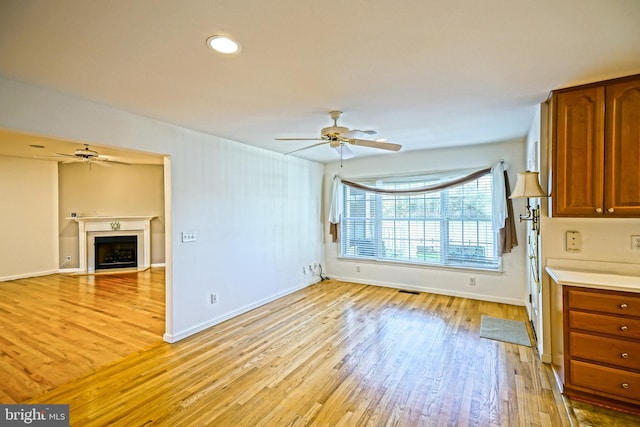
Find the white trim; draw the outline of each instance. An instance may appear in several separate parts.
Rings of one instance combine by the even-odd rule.
[[[317,281],[309,284],[302,284],[278,293],[240,308],[231,312],[219,316],[174,334],[165,333],[163,336],[163,341],[170,343],[174,343],[225,321],[273,301],[319,282],[320,278]]]
[[[332,275],[331,278],[340,281],[363,284],[398,289],[402,289],[435,294],[465,298],[484,301],[501,303],[519,306],[525,306],[525,301],[511,298],[505,298],[480,294],[465,292],[452,291],[448,289],[443,289],[428,287],[421,287],[397,283],[365,280],[355,277],[337,277]]]
[[[166,267],[166,263],[153,263],[149,266],[152,268],[157,268]]]
[[[552,371],[556,386],[557,386],[561,394],[564,390],[564,386],[563,379],[557,370],[552,365]]]
[[[8,281],[26,278],[36,277],[49,275],[58,273],[59,270],[51,270],[47,271],[29,273],[25,273],[16,275],[1,277],[0,278],[0,282]]]

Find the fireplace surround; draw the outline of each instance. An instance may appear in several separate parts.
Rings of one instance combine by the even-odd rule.
[[[132,241],[131,237],[136,239],[135,255],[136,259],[135,266],[131,262],[126,266],[110,267],[114,268],[126,268],[144,270],[150,268],[151,260],[150,222],[156,216],[104,216],[84,217],[83,216],[66,218],[78,222],[79,232],[79,272],[90,273],[96,273],[96,253],[95,248],[96,238],[117,237]]]

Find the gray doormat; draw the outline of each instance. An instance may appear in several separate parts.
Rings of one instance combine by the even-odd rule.
[[[490,339],[531,347],[531,343],[525,322],[496,318],[488,316],[482,316],[481,320],[480,337]]]

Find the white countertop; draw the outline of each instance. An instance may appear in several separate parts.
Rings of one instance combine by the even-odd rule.
[[[553,281],[560,285],[596,288],[599,289],[640,293],[640,276],[608,273],[594,271],[576,270],[559,267],[546,266],[545,270],[549,275]]]

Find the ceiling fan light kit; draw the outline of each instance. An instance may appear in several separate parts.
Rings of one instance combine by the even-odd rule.
[[[114,163],[124,165],[131,165],[129,163],[113,160],[111,160],[105,156],[101,156],[98,152],[89,148],[89,144],[84,144],[84,148],[75,150],[73,154],[59,153],[55,156],[34,156],[35,158],[54,159],[64,158],[68,160],[62,162],[62,163],[81,162],[87,163],[90,165],[94,163],[104,166],[109,166]]]
[[[333,126],[326,127],[321,130],[321,136],[318,138],[276,138],[276,140],[287,140],[291,141],[300,140],[304,140],[323,141],[318,143],[297,149],[286,154],[292,154],[296,152],[327,144],[338,151],[341,160],[351,158],[354,154],[346,144],[361,146],[392,151],[398,151],[403,147],[399,144],[391,143],[381,139],[373,140],[358,138],[358,134],[375,135],[379,132],[375,130],[360,130],[356,129],[352,130],[343,126],[338,126],[337,121],[342,116],[342,111],[329,111],[330,118],[334,121]]]

